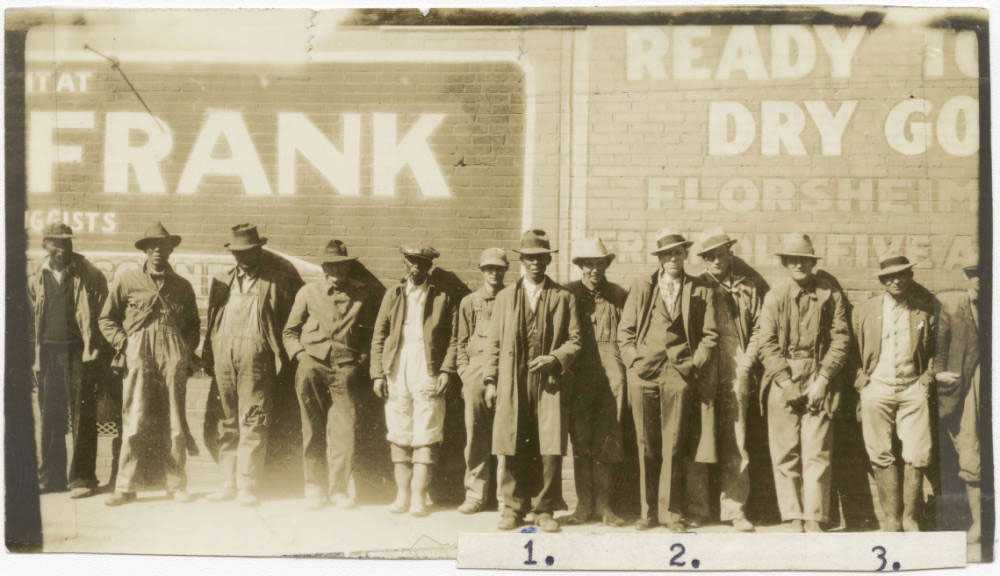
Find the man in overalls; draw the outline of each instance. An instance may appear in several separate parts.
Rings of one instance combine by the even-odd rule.
[[[268,431],[274,417],[278,377],[289,363],[281,336],[296,294],[302,283],[301,278],[273,262],[271,255],[263,250],[268,238],[260,237],[256,227],[250,224],[241,224],[232,228],[232,240],[225,245],[236,261],[236,266],[212,279],[209,294],[206,332],[203,354],[206,365],[216,380],[223,416],[220,422],[219,461],[223,477],[223,486],[208,497],[212,502],[237,499],[240,505],[251,507],[259,504],[259,487],[267,455]]]
[[[182,238],[169,233],[158,221],[134,245],[147,255],[142,268],[124,273],[114,285],[102,311],[99,322],[102,334],[116,352],[112,365],[128,367],[123,386],[122,447],[115,493],[105,502],[109,506],[117,506],[134,501],[138,490],[161,483],[165,476],[166,490],[176,501],[187,502],[193,500],[188,492],[185,468],[187,453],[198,453],[186,419],[186,385],[197,361],[194,354],[200,335],[200,323],[194,290],[189,282],[174,272],[167,261]]]
[[[572,515],[559,519],[566,524],[586,524],[595,516],[604,525],[621,526],[626,522],[616,514],[611,504],[612,490],[624,457],[622,419],[626,382],[626,375],[617,344],[618,325],[627,296],[626,289],[607,280],[606,271],[615,258],[600,239],[587,239],[575,246],[572,261],[581,271],[582,279],[568,283],[567,289],[574,294],[578,308],[583,346],[574,374],[570,436],[573,450],[574,482],[578,503]]]
[[[466,436],[465,458],[466,468],[464,483],[466,492],[464,501],[458,510],[464,514],[473,514],[483,510],[496,490],[496,458],[492,457],[491,443],[493,423],[493,411],[486,406],[483,377],[486,359],[485,348],[489,332],[493,306],[497,294],[503,287],[504,276],[509,266],[505,250],[498,248],[487,248],[481,253],[479,266],[483,279],[483,284],[478,290],[464,297],[459,305],[455,328],[457,370],[462,380],[462,390]]]

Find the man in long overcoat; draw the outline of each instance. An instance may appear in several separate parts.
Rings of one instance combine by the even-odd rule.
[[[980,489],[982,469],[980,440],[984,430],[984,404],[980,389],[982,380],[980,366],[983,343],[980,330],[979,266],[976,261],[962,267],[967,289],[945,291],[937,294],[940,305],[935,361],[941,484],[943,489],[937,500],[939,504],[938,520],[947,519],[944,527],[950,529],[967,528],[968,561],[979,561],[982,557],[981,521],[982,497]],[[968,510],[969,517],[965,525],[949,522],[954,512],[962,507]],[[961,494],[963,484],[965,495]]]
[[[575,297],[579,312],[583,348],[574,371],[572,388],[573,392],[570,436],[572,444],[577,505],[572,515],[559,519],[563,524],[582,524],[590,522],[593,516],[606,525],[621,526],[626,522],[615,513],[610,499],[624,458],[622,415],[625,397],[626,375],[617,344],[618,325],[628,293],[626,289],[607,280],[606,272],[615,257],[599,238],[584,240],[575,246],[572,261],[581,270],[582,278],[565,286]]]
[[[836,280],[825,271],[813,271],[819,259],[808,236],[803,234],[785,235],[778,255],[789,277],[772,288],[765,297],[759,328],[760,352],[765,371],[760,400],[767,406],[770,451],[774,468],[775,485],[781,516],[790,531],[821,531],[830,514],[831,479],[832,420],[838,405],[842,370],[847,360],[850,347],[850,325],[845,298]]]
[[[504,507],[498,529],[509,530],[517,527],[530,511],[540,529],[547,532],[560,531],[553,515],[556,511],[567,509],[561,490],[561,461],[567,447],[570,393],[568,376],[581,349],[581,337],[575,300],[571,293],[544,274],[554,252],[544,230],[529,230],[524,233],[518,251],[524,270],[524,277],[500,291],[494,304],[491,332],[487,345],[487,360],[484,376],[487,403],[496,405],[493,435],[493,453],[504,458],[502,485]]]
[[[628,369],[629,396],[634,416],[640,460],[642,512],[635,528],[646,531],[659,523],[674,531],[684,531],[706,521],[709,507],[706,468],[696,464],[716,463],[717,459],[714,416],[711,406],[715,392],[715,373],[711,364],[718,340],[713,289],[698,278],[687,274],[684,267],[691,241],[672,229],[662,229],[657,235],[655,254],[661,264],[656,272],[632,283],[619,326],[618,342],[623,360]]]
[[[759,405],[755,402],[754,367],[759,364],[758,357],[759,340],[757,328],[764,297],[769,287],[762,277],[744,261],[732,253],[732,247],[737,241],[731,238],[719,227],[705,232],[698,254],[706,262],[706,270],[700,278],[714,288],[716,298],[715,309],[719,338],[715,364],[718,387],[714,404],[718,428],[719,456],[720,515],[722,521],[730,523],[740,532],[754,531],[754,525],[747,519],[746,508],[751,488],[747,428],[749,411]]]
[[[262,249],[268,239],[259,236],[257,228],[250,224],[241,224],[231,228],[232,238],[226,245],[236,260],[236,266],[213,278],[210,286],[203,357],[206,371],[215,378],[223,415],[219,423],[219,459],[223,480],[222,487],[208,498],[214,501],[237,500],[242,506],[256,506],[259,502],[259,487],[268,451],[268,432],[275,418],[276,393],[292,394],[278,386],[279,376],[290,366],[281,335],[302,282],[298,274],[275,262],[273,256]]]
[[[32,307],[34,358],[33,370],[38,384],[42,434],[40,471],[41,491],[61,491],[67,487],[67,459],[65,437],[69,413],[73,447],[69,471],[70,498],[80,498],[92,495],[98,484],[96,473],[98,376],[104,373],[109,357],[106,343],[99,333],[98,317],[108,294],[108,284],[104,274],[73,248],[72,229],[62,222],[45,227],[42,243],[47,254],[28,281],[28,291]]]

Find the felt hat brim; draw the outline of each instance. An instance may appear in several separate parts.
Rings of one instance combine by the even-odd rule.
[[[264,246],[268,242],[268,238],[262,236],[256,243],[242,244],[235,244],[231,242],[224,245],[225,248],[231,251],[243,251],[252,249]]]
[[[695,243],[690,240],[682,241],[660,247],[650,252],[650,254],[655,255],[672,250],[676,248],[681,246],[685,247],[689,247]]]
[[[899,264],[887,267],[878,271],[877,276],[880,278],[907,270],[912,268],[916,263],[907,263],[905,264]]]
[[[616,253],[609,253],[605,255],[583,255],[572,258],[572,263],[575,265],[579,265],[580,262],[585,261],[602,260],[606,260],[609,264],[613,262],[616,257]]]
[[[780,257],[782,256],[787,257],[797,257],[808,258],[818,260],[822,258],[814,254],[803,253],[795,252],[776,252],[775,254]]]
[[[701,247],[697,253],[700,256],[708,253],[719,248],[731,246],[737,243],[738,239],[732,239],[725,241],[717,242],[713,244]]]
[[[145,237],[138,240],[133,245],[139,250],[145,250],[145,246],[149,244],[166,240],[170,242],[175,249],[181,242],[181,236],[172,234],[168,236]]]
[[[332,264],[344,262],[352,262],[358,259],[354,256],[326,256],[321,259],[321,264]]]
[[[532,255],[549,254],[556,253],[559,251],[556,249],[548,249],[537,247],[532,248],[516,249],[512,251],[521,255]]]

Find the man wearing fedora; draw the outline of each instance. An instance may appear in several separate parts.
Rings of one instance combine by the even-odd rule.
[[[850,351],[850,325],[845,297],[837,281],[826,272],[814,270],[818,261],[810,236],[803,234],[788,234],[783,239],[782,246],[777,254],[789,277],[774,286],[765,297],[759,325],[760,354],[765,370],[761,391],[761,402],[766,406],[769,442],[780,514],[788,530],[818,532],[829,519],[831,494],[831,472],[832,422],[839,400],[840,377]]]
[[[231,228],[231,239],[225,246],[235,258],[236,266],[212,278],[208,296],[207,327],[203,349],[203,358],[207,372],[215,379],[222,410],[219,431],[218,459],[222,470],[223,485],[208,498],[214,501],[238,499],[240,505],[255,506],[259,501],[259,488],[268,451],[268,433],[274,422],[276,397],[284,389],[276,384],[289,365],[282,336],[295,296],[303,282],[297,272],[277,263],[273,255],[262,249],[268,239],[259,236],[256,226],[246,223]]]
[[[500,291],[494,304],[490,333],[486,345],[487,358],[484,373],[486,405],[496,407],[493,434],[493,453],[504,458],[502,484],[503,504],[499,529],[507,531],[518,526],[530,512],[541,531],[558,532],[560,527],[553,517],[555,511],[567,509],[561,490],[561,464],[568,440],[568,376],[581,349],[581,339],[576,305],[571,293],[551,280],[545,273],[554,252],[545,231],[534,229],[524,232],[518,250],[524,273],[519,280]]]
[[[385,415],[397,493],[389,511],[395,513],[409,512],[416,517],[426,516],[428,488],[433,466],[437,462],[442,441],[445,412],[445,393],[451,374],[455,372],[455,348],[452,337],[455,303],[447,291],[433,280],[430,271],[440,252],[429,246],[405,246],[401,248],[406,274],[400,283],[388,290],[381,302],[372,337],[370,372],[376,396],[385,399]]]
[[[186,455],[198,453],[186,419],[186,385],[197,361],[194,354],[200,335],[200,322],[194,290],[190,282],[178,275],[169,264],[170,256],[182,238],[169,232],[157,221],[135,243],[135,247],[146,254],[143,267],[124,273],[113,286],[102,310],[99,323],[103,336],[115,351],[113,365],[126,367],[126,376],[123,384],[122,447],[115,493],[105,503],[112,507],[135,501],[138,489],[159,483],[165,477],[167,493],[177,501],[188,502],[193,499],[187,491]]]
[[[939,522],[944,519],[943,527],[947,529],[967,529],[968,561],[980,561],[982,557],[981,530],[981,437],[984,421],[984,404],[980,389],[981,383],[980,363],[982,342],[980,332],[979,283],[980,267],[974,259],[962,268],[966,289],[942,291],[937,294],[940,304],[940,315],[938,320],[935,362],[940,458],[941,493],[937,499],[939,510],[937,515]],[[952,521],[960,509],[966,510],[969,516],[965,524]]]
[[[742,532],[754,531],[754,525],[746,518],[746,506],[750,491],[750,478],[747,424],[752,402],[754,369],[758,362],[758,350],[757,325],[764,299],[769,287],[764,278],[745,262],[732,253],[732,247],[737,241],[717,227],[706,231],[697,254],[707,265],[701,279],[714,288],[716,321],[719,336],[715,367],[717,374],[716,400],[713,404],[718,424],[720,493],[720,515],[723,522],[731,523],[736,530]]]
[[[711,412],[707,410],[715,392],[715,373],[711,366],[718,338],[715,318],[713,289],[698,278],[687,274],[683,266],[692,243],[679,233],[668,228],[657,232],[655,254],[660,264],[657,271],[633,283],[623,310],[618,332],[618,342],[623,360],[628,369],[629,396],[634,416],[640,461],[641,516],[636,525],[638,530],[647,530],[659,523],[674,531],[684,531],[705,521],[708,515],[708,478],[697,476],[705,470],[695,464],[716,462],[715,430]]]
[[[340,508],[352,508],[356,501],[347,493],[354,457],[356,408],[351,389],[366,358],[378,304],[367,285],[350,276],[353,260],[342,240],[331,240],[323,250],[322,265],[325,278],[306,284],[297,294],[283,334],[285,349],[289,357],[297,362],[295,388],[301,413],[306,504],[312,509],[322,508],[328,500]]]
[[[625,369],[618,349],[617,336],[619,321],[628,293],[624,288],[607,280],[606,271],[616,256],[598,238],[584,240],[574,247],[572,262],[581,270],[581,280],[571,282],[565,287],[575,296],[581,328],[582,350],[573,373],[570,435],[573,449],[574,483],[578,502],[573,514],[562,519],[563,524],[587,524],[594,516],[605,525],[622,526],[626,522],[613,511],[611,498],[616,476],[624,457],[622,419],[626,381]]]
[[[879,257],[878,277],[885,293],[870,298],[855,311],[854,328],[861,366],[856,376],[855,387],[859,390],[863,438],[876,481],[884,531],[918,531],[921,491],[925,472],[932,459],[931,421],[929,399],[935,382],[934,357],[937,318],[936,301],[929,291],[913,280],[912,263],[903,254],[893,251]],[[893,440],[899,438],[904,466],[902,491],[900,487]]]
[[[493,423],[493,411],[486,406],[484,376],[486,357],[485,349],[496,295],[504,287],[504,278],[509,266],[507,255],[502,248],[486,248],[480,256],[479,266],[483,279],[482,287],[461,299],[456,317],[456,326],[453,333],[456,340],[456,360],[457,370],[462,382],[462,395],[464,402],[464,420],[466,432],[465,460],[466,470],[464,479],[465,497],[458,511],[464,514],[473,514],[483,510],[496,490],[496,459],[492,456],[491,443]]]
[[[93,494],[98,485],[96,474],[98,377],[104,370],[97,364],[106,364],[109,358],[98,324],[99,313],[108,295],[108,285],[104,274],[82,255],[74,252],[72,228],[63,223],[48,225],[43,231],[42,245],[47,255],[28,280],[28,292],[32,307],[33,370],[38,387],[42,438],[39,476],[42,492],[64,491],[67,486],[67,459],[65,437],[68,430],[72,433],[72,458],[69,464],[70,498],[83,498]],[[67,413],[71,414],[68,428]]]

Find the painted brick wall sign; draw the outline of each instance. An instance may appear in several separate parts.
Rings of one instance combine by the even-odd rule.
[[[120,72],[99,58],[53,66],[32,62],[27,79],[29,228],[37,234],[46,223],[61,219],[73,227],[87,248],[128,250],[134,237],[155,217],[184,236],[183,249],[218,254],[232,224],[247,221],[258,223],[276,250],[305,257],[316,252],[329,237],[340,237],[380,275],[388,277],[398,273],[398,244],[430,241],[445,254],[444,265],[468,272],[482,248],[516,238],[520,229],[524,151],[524,87],[521,69],[514,63],[458,54],[449,62],[422,62],[420,52],[411,52],[404,61],[386,61],[385,55],[359,53],[305,65],[264,67],[211,61],[170,63],[132,62],[124,54]]]

